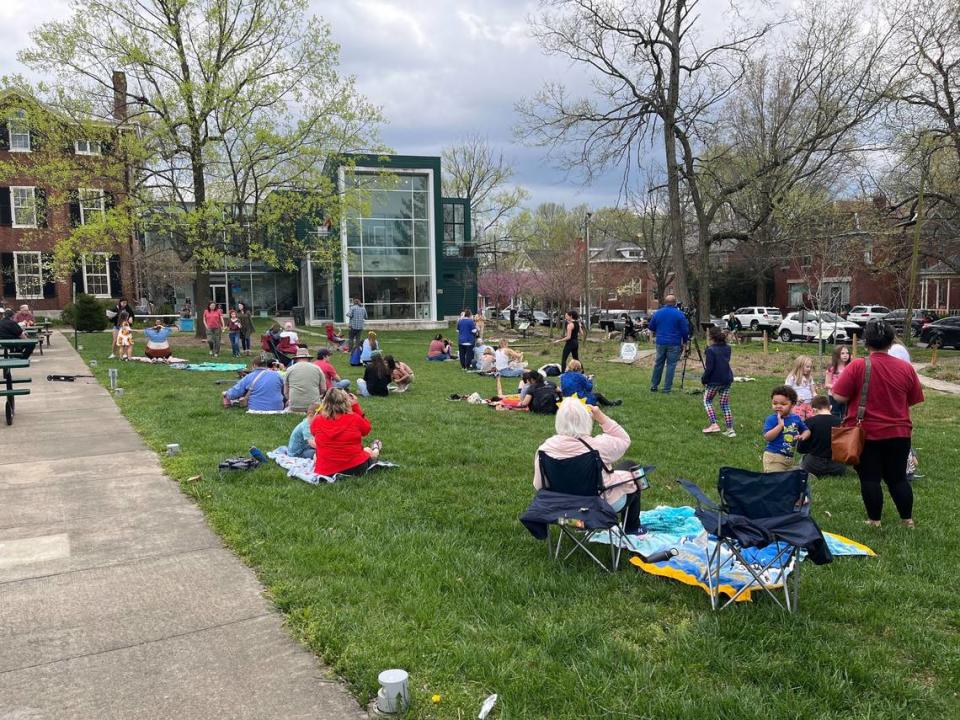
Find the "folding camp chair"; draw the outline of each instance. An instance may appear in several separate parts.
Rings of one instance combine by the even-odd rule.
[[[801,551],[805,549],[814,564],[828,564],[832,559],[820,529],[809,515],[808,473],[803,470],[763,473],[722,466],[718,475],[719,504],[714,502],[693,482],[679,478],[677,482],[695,498],[697,503],[696,515],[716,541],[707,554],[707,583],[713,610],[724,609],[749,590],[761,588],[782,608],[792,613],[798,606]],[[719,595],[721,569],[738,561],[753,578],[722,604]],[[775,544],[774,556],[765,563],[751,562],[744,557],[744,549],[764,547]],[[774,591],[783,588],[783,603]]]
[[[566,559],[580,549],[604,569],[612,572],[618,569],[623,544],[626,538],[625,526],[628,506],[624,507],[620,517],[604,499],[604,492],[620,485],[635,484],[636,492],[627,498],[628,504],[640,502],[640,491],[646,487],[645,475],[648,468],[638,468],[634,478],[614,486],[603,486],[604,464],[598,452],[585,443],[588,450],[580,455],[565,459],[552,458],[542,451],[537,455],[543,486],[520,521],[537,537],[546,540],[548,555],[558,561],[564,548],[564,538],[570,539],[572,546],[562,557]],[[609,566],[590,549],[589,544],[594,535],[602,531],[608,531],[610,535],[610,562]],[[552,541],[549,528],[552,524],[558,528],[556,541]]]

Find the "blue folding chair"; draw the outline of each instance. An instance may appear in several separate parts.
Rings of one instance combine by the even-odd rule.
[[[804,550],[815,564],[831,563],[832,558],[821,531],[810,516],[808,474],[805,470],[764,473],[722,466],[718,474],[719,505],[713,501],[692,481],[681,479],[676,481],[697,500],[696,515],[716,540],[707,557],[707,583],[713,610],[726,608],[747,591],[760,587],[782,608],[792,613],[798,606],[801,554]],[[736,560],[750,573],[752,579],[722,604],[719,595],[721,569]],[[774,544],[776,548],[772,558],[764,563],[751,562],[744,557],[744,549],[766,547]],[[783,590],[783,603],[774,591],[780,586]]]

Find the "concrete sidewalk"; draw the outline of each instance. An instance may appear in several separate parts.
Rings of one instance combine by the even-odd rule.
[[[157,458],[123,418],[109,393],[95,382],[47,383],[47,374],[90,373],[64,336],[55,332],[52,346],[33,358],[30,370],[32,395],[18,398],[14,426],[0,425],[0,720],[143,718],[355,719],[368,717],[308,651],[285,634],[281,616],[264,597],[254,574],[220,543],[197,508],[162,471]]]
[[[925,368],[929,367],[929,363],[912,363],[914,368],[918,372],[918,376],[923,387],[954,395],[960,395],[960,384],[950,382],[929,377],[921,372]]]

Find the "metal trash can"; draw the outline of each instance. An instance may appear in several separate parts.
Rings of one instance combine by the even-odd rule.
[[[294,306],[291,311],[295,326],[305,326],[305,306]]]

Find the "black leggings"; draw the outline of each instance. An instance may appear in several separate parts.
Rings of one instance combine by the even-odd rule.
[[[882,440],[867,440],[856,468],[860,480],[861,494],[869,520],[880,521],[883,504],[883,493],[880,480],[885,481],[900,516],[904,520],[912,518],[913,502],[912,488],[906,477],[907,462],[911,444],[911,438],[893,438]]]
[[[561,370],[562,372],[566,371],[568,358],[570,356],[579,361],[579,356],[578,352],[579,346],[578,342],[566,341],[563,347],[562,355]]]

